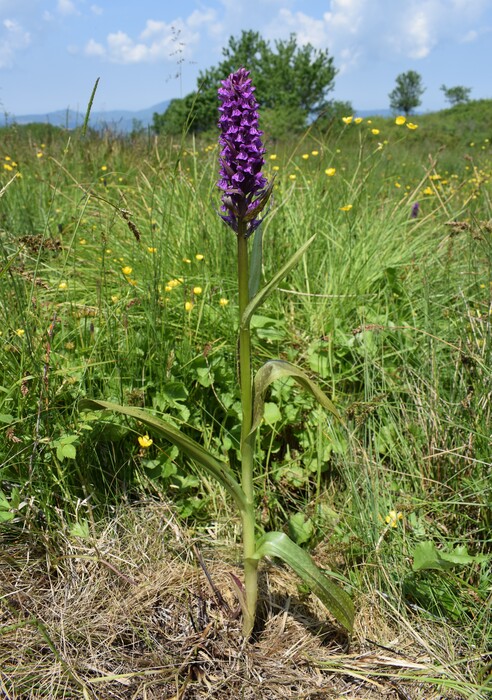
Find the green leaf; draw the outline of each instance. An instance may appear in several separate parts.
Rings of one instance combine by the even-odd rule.
[[[257,293],[259,289],[261,279],[262,267],[262,225],[255,231],[253,242],[250,261],[249,280],[249,299],[252,299]]]
[[[254,379],[254,392],[253,421],[251,433],[259,427],[263,417],[266,391],[269,385],[278,379],[287,377],[291,377],[314,396],[321,405],[340,420],[340,416],[336,408],[333,403],[319,387],[319,386],[308,377],[306,373],[296,366],[284,360],[269,360],[257,372]]]
[[[265,421],[268,425],[272,425],[281,420],[281,413],[277,404],[272,402],[266,402],[264,405],[264,417]]]
[[[61,446],[61,450],[64,458],[75,459],[76,457],[76,447],[72,444],[65,444]]]
[[[433,570],[446,571],[452,568],[456,565],[465,565],[484,561],[488,558],[484,555],[469,555],[465,546],[458,546],[451,552],[445,552],[437,549],[433,541],[420,542],[415,548],[413,555],[414,560],[412,568],[414,572],[422,570]]]
[[[251,300],[245,309],[241,321],[241,328],[248,328],[252,316],[255,311],[264,301],[273,290],[277,287],[280,282],[296,264],[317,236],[313,235],[309,240],[305,242],[283,266],[279,270],[274,276]]]
[[[180,451],[200,465],[222,485],[234,499],[238,507],[242,511],[246,509],[246,499],[243,491],[227,464],[219,460],[194,440],[169,423],[138,408],[116,404],[111,402],[87,399],[82,399],[79,403],[79,410],[106,410],[113,411],[138,420],[155,432],[163,436],[170,442],[178,447]]]
[[[290,536],[295,543],[299,545],[307,543],[313,537],[314,528],[312,520],[304,515],[304,513],[299,512],[292,515],[289,519],[288,525]]]
[[[331,613],[348,631],[352,633],[354,618],[354,610],[353,603],[349,595],[341,588],[329,580],[313,561],[309,554],[292,541],[288,536],[280,532],[269,532],[262,536],[257,543],[255,558],[259,560],[265,556],[277,557],[288,564]]]
[[[84,519],[80,521],[77,521],[71,526],[70,531],[71,535],[77,537],[84,539],[88,539],[90,534],[89,525],[88,520]]]

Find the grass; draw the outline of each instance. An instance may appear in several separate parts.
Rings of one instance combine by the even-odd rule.
[[[0,344],[0,523],[1,531],[0,686],[6,697],[232,697],[243,691],[243,697],[365,697],[486,698],[491,682],[490,566],[492,506],[490,479],[491,312],[491,123],[481,102],[416,119],[417,131],[384,119],[333,127],[328,134],[307,133],[299,143],[268,146],[266,173],[276,174],[275,203],[263,226],[265,279],[314,232],[317,237],[308,253],[253,320],[256,362],[278,355],[313,373],[344,416],[344,427],[334,423],[288,381],[272,386],[258,447],[256,476],[262,527],[287,530],[327,568],[336,570],[354,599],[358,617],[351,647],[296,581],[274,563],[264,568],[262,625],[251,645],[241,643],[234,590],[237,526],[224,493],[167,444],[139,445],[139,426],[116,417],[77,412],[77,401],[84,396],[144,406],[167,416],[237,469],[240,407],[236,385],[235,241],[216,215],[217,152],[213,140],[178,144],[143,138],[131,139],[16,127],[3,130],[0,226]],[[418,218],[409,214],[418,200]]]

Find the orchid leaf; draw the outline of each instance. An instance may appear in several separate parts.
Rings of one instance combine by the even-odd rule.
[[[246,502],[244,492],[227,464],[218,459],[199,444],[170,423],[163,420],[145,411],[134,407],[120,405],[112,402],[88,399],[82,399],[79,403],[80,410],[107,410],[119,413],[131,418],[136,419],[145,425],[152,431],[163,436],[170,442],[178,447],[181,452],[197,463],[220,483],[234,499],[238,507],[242,512],[246,507]]]
[[[241,328],[248,328],[252,316],[255,311],[264,301],[273,290],[277,287],[280,282],[290,271],[296,264],[317,236],[313,235],[309,240],[305,242],[283,266],[279,270],[269,282],[258,292],[254,296],[246,307],[241,319]]]
[[[334,404],[314,381],[310,379],[306,373],[296,366],[284,360],[269,360],[257,372],[254,379],[254,396],[252,432],[258,428],[263,418],[265,402],[265,397],[266,391],[270,384],[279,379],[287,377],[291,377],[299,384],[313,395],[322,406],[340,420],[340,416]]]
[[[348,632],[352,632],[354,619],[354,608],[352,600],[346,591],[331,581],[314,562],[308,553],[292,541],[284,532],[268,532],[258,540],[255,557],[257,561],[266,556],[276,557],[289,565],[336,619],[341,624],[346,628]]]

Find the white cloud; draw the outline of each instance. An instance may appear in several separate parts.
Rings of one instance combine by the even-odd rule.
[[[310,44],[317,48],[326,45],[326,27],[323,19],[316,19],[302,12],[294,12],[284,8],[279,11],[278,17],[268,26],[268,35],[272,38],[284,38],[292,33],[296,33],[298,44],[303,45]]]
[[[265,24],[265,34],[268,39],[285,38],[292,32],[296,32],[299,43],[310,43],[317,48],[328,48],[341,72],[347,71],[364,61],[367,57],[390,61],[394,58],[424,59],[442,40],[453,41],[473,40],[480,18],[490,4],[490,0],[407,0],[404,4],[390,0],[330,0],[328,9],[321,18],[283,8]],[[227,0],[228,7],[232,0]]]
[[[93,14],[99,16],[103,14],[103,9],[99,6],[95,4],[94,4],[92,5],[91,5],[90,9]]]
[[[175,61],[177,52],[183,58],[191,58],[193,47],[197,44],[203,31],[213,27],[216,14],[214,10],[199,11],[195,10],[185,21],[178,19],[173,22],[168,22],[151,19],[147,20],[144,28],[136,38],[120,30],[108,34],[104,45],[91,39],[85,46],[85,53],[90,56],[103,57],[113,63],[126,64],[149,63],[161,61]]]
[[[101,57],[105,55],[105,50],[104,46],[103,46],[92,39],[90,39],[87,43],[85,47],[85,52],[88,56],[92,56]]]
[[[15,53],[28,47],[31,42],[31,34],[26,30],[14,19],[5,18],[2,23],[2,28],[0,31],[0,68],[10,68],[14,63]]]
[[[71,0],[58,0],[57,5],[57,9],[60,14],[66,16],[79,14],[74,2]]]

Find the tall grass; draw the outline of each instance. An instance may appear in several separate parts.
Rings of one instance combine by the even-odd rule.
[[[491,150],[483,126],[473,146],[454,137],[456,128],[445,113],[414,132],[383,119],[333,130],[327,137],[308,133],[300,143],[270,147],[267,169],[276,174],[275,203],[263,226],[265,276],[315,232],[317,236],[306,257],[252,321],[258,357],[274,352],[316,374],[345,417],[344,427],[334,424],[288,382],[272,387],[257,456],[262,523],[269,528],[289,520],[290,533],[299,543],[335,558],[357,595],[378,595],[407,619],[444,620],[462,631],[479,656],[490,652],[490,557],[491,542],[492,506],[490,478],[491,315]],[[3,530],[10,540],[24,529],[53,534],[60,525],[102,516],[109,505],[151,494],[173,499],[181,518],[198,528],[226,518],[226,496],[213,484],[200,486],[191,465],[167,445],[138,446],[136,430],[122,419],[77,414],[76,401],[85,396],[145,406],[166,414],[234,466],[238,457],[240,403],[232,389],[235,344],[234,239],[216,215],[217,152],[213,141],[182,143],[37,131],[9,128],[2,139],[3,187],[17,171],[0,200],[1,481]],[[472,561],[448,570],[411,570],[416,546],[429,540],[448,553],[465,544]],[[419,217],[411,219],[411,206],[419,201]]]

